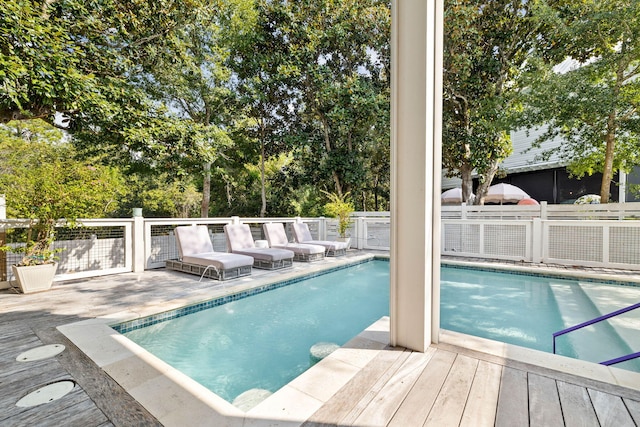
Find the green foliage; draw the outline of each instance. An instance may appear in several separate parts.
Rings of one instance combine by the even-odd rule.
[[[518,96],[523,86],[521,82],[522,67],[538,36],[546,30],[535,17],[537,1],[515,2],[508,0],[493,1],[481,0],[445,0],[444,90],[443,109],[443,165],[451,176],[460,175],[463,181],[463,196],[466,201],[471,193],[471,177],[474,172],[480,176],[481,185],[477,193],[476,203],[481,204],[501,161],[511,153],[510,131],[517,128],[522,107]]]
[[[131,94],[140,94],[133,79],[147,64],[153,64],[158,47],[171,42],[166,35],[191,17],[198,0],[161,0],[154,2],[123,2],[112,0],[100,0],[90,3],[79,0],[51,1],[5,0],[0,15],[0,75],[3,83],[0,92],[0,122],[18,119],[41,117],[53,124],[55,112],[65,112],[71,127],[76,127],[95,116],[108,116],[134,105],[127,101]]]
[[[55,237],[55,226],[62,219],[69,226],[74,226],[79,218],[104,217],[117,209],[118,200],[125,192],[122,176],[117,169],[96,164],[89,159],[76,159],[74,147],[59,139],[59,133],[43,126],[42,122],[37,122],[32,126],[25,122],[3,126],[0,131],[0,191],[6,195],[8,216],[15,218],[28,219],[29,225],[25,245],[17,250],[25,254],[21,264],[26,265],[51,261],[53,253],[49,248]],[[22,138],[26,134],[31,135],[28,140]]]
[[[349,193],[342,194],[342,195],[335,193],[331,193],[324,191],[322,192],[329,198],[329,202],[324,205],[325,213],[328,216],[338,218],[338,230],[340,237],[346,237],[346,232],[351,223],[350,215],[354,212],[354,207],[352,203],[347,200]]]
[[[563,142],[556,151],[568,164],[569,170],[578,177],[599,172],[603,174],[600,196],[603,203],[608,202],[610,182],[616,170],[628,171],[640,162],[640,46],[640,3],[620,0],[589,0],[581,2],[550,1],[548,6],[542,9],[540,17],[556,29],[547,40],[543,38],[529,61],[528,101],[530,112],[525,123],[530,127],[545,125],[547,129],[536,144],[561,136]],[[553,67],[569,58],[573,59],[573,68],[559,74]]]
[[[379,175],[377,179],[368,179],[368,166],[382,171],[389,160],[389,63],[390,8],[388,2],[373,0],[352,0],[340,2],[317,0],[302,2],[268,1],[256,1],[258,16],[253,32],[237,40],[231,66],[237,72],[240,79],[239,89],[247,116],[253,119],[246,131],[260,147],[262,159],[279,152],[292,151],[300,170],[298,185],[335,189],[339,194],[357,189],[357,195],[371,191],[382,195],[388,182],[388,173]],[[371,188],[373,182],[380,187]]]

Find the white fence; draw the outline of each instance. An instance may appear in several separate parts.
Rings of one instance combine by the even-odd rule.
[[[581,205],[561,204],[549,205],[545,202],[541,202],[539,206],[523,205],[488,205],[480,206],[461,204],[463,205],[445,205],[441,207],[441,215],[443,219],[498,219],[502,220],[539,218],[545,220],[609,220],[640,219],[640,202],[628,203],[592,204]]]
[[[291,224],[297,220],[308,223],[313,236],[318,239],[334,240],[337,236],[337,220],[329,218],[248,218],[151,219],[136,217],[127,219],[82,220],[79,228],[68,228],[61,224],[54,247],[63,249],[58,255],[58,268],[55,280],[60,281],[164,267],[166,260],[179,258],[173,230],[176,226],[195,224],[208,225],[215,251],[227,251],[226,242],[223,230],[224,225],[233,222],[249,223],[255,240],[263,240],[262,224],[266,222],[280,222],[286,226],[288,235],[292,240]],[[351,247],[358,249],[370,249],[389,250],[389,213],[382,213],[377,215],[355,216],[347,234],[351,239]],[[0,220],[0,246],[19,246],[24,240],[24,230],[29,222],[24,220]],[[20,254],[0,251],[0,289],[8,287],[13,278],[10,266],[20,261]]]
[[[640,203],[599,205],[483,206],[442,206],[441,253],[447,255],[586,266],[602,266],[640,270],[640,219]],[[328,240],[337,239],[337,220],[329,218],[244,218],[155,219],[137,217],[126,219],[82,220],[82,227],[71,229],[60,226],[55,247],[66,248],[59,255],[59,263],[56,280],[65,280],[163,267],[166,260],[178,258],[173,230],[177,225],[196,224],[208,225],[215,251],[227,251],[223,229],[225,224],[236,222],[249,223],[255,240],[263,240],[262,224],[266,222],[279,222],[284,224],[288,234],[292,239],[291,224],[296,221],[307,222],[314,238]],[[356,213],[347,234],[351,237],[351,248],[388,251],[390,247],[390,217],[387,213]],[[0,220],[0,245],[19,245],[27,223],[23,220]],[[10,265],[20,261],[19,254],[0,252],[0,288],[6,288],[12,279]]]
[[[640,270],[640,221],[582,220],[543,220],[536,218],[529,220],[442,220],[441,253],[445,255],[474,257],[571,265],[618,268]]]

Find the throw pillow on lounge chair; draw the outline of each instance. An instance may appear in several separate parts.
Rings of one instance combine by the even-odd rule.
[[[295,254],[291,250],[272,248],[257,248],[253,239],[249,225],[245,224],[228,224],[224,226],[224,230],[227,240],[228,249],[233,253],[251,256],[254,260],[254,268],[272,269],[278,269],[292,266],[293,259]]]
[[[349,244],[345,242],[318,240],[314,240],[306,223],[297,222],[293,224],[294,239],[299,243],[311,244],[323,246],[326,250],[326,256],[338,256],[345,255]]]
[[[179,260],[168,260],[166,266],[171,269],[201,275],[201,279],[205,276],[221,280],[244,276],[251,274],[251,267],[253,263],[253,258],[247,256],[222,252],[215,252],[206,225],[198,226],[179,226],[174,229],[179,255]]]
[[[284,227],[282,223],[266,223],[262,225],[270,247],[274,248],[289,249],[295,253],[294,261],[312,261],[319,260],[324,258],[325,250],[324,246],[309,244],[293,243],[289,243],[286,234]]]

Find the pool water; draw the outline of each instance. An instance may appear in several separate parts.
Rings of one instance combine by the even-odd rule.
[[[274,392],[311,367],[310,347],[319,342],[334,343],[341,346],[389,312],[389,262],[377,261],[362,264],[282,287],[185,316],[126,333],[128,338],[230,402],[243,392],[253,389],[264,389]]]
[[[274,392],[312,366],[309,350],[317,342],[327,342],[342,345],[381,317],[389,314],[389,262],[371,261],[261,293],[191,314],[125,333],[127,337],[230,402],[247,390],[262,389]],[[640,288],[601,284],[581,284],[576,281],[443,266],[441,270],[441,328],[548,352],[552,352],[552,333],[601,315],[593,302],[602,294],[609,300],[623,287],[624,297],[640,302]],[[608,322],[558,338],[558,354],[599,362],[638,351],[637,344],[633,350],[615,331]],[[640,372],[640,362],[636,360],[615,366]],[[640,312],[629,323],[640,320]],[[630,332],[638,337],[636,328]],[[584,297],[589,288],[590,298]]]

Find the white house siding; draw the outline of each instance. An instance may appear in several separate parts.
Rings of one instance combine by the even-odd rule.
[[[564,166],[566,165],[561,160],[555,152],[548,160],[542,162],[541,157],[544,152],[561,145],[563,140],[559,137],[549,141],[545,141],[539,148],[531,148],[533,143],[539,136],[543,134],[546,128],[539,128],[528,131],[524,129],[512,132],[511,135],[513,150],[512,154],[502,162],[501,168],[505,170],[510,174],[528,171],[541,170]]]
[[[548,160],[544,161],[540,159],[541,155],[546,151],[560,145],[563,141],[559,137],[550,141],[546,141],[538,148],[531,148],[533,143],[545,130],[545,128],[538,128],[528,132],[524,129],[512,132],[511,135],[513,150],[512,154],[501,163],[500,167],[509,174],[523,172],[548,169],[565,166],[557,154],[553,154]],[[461,186],[461,179],[457,177],[452,178],[448,178],[443,175],[447,171],[443,171],[442,184],[442,189],[445,190]]]

